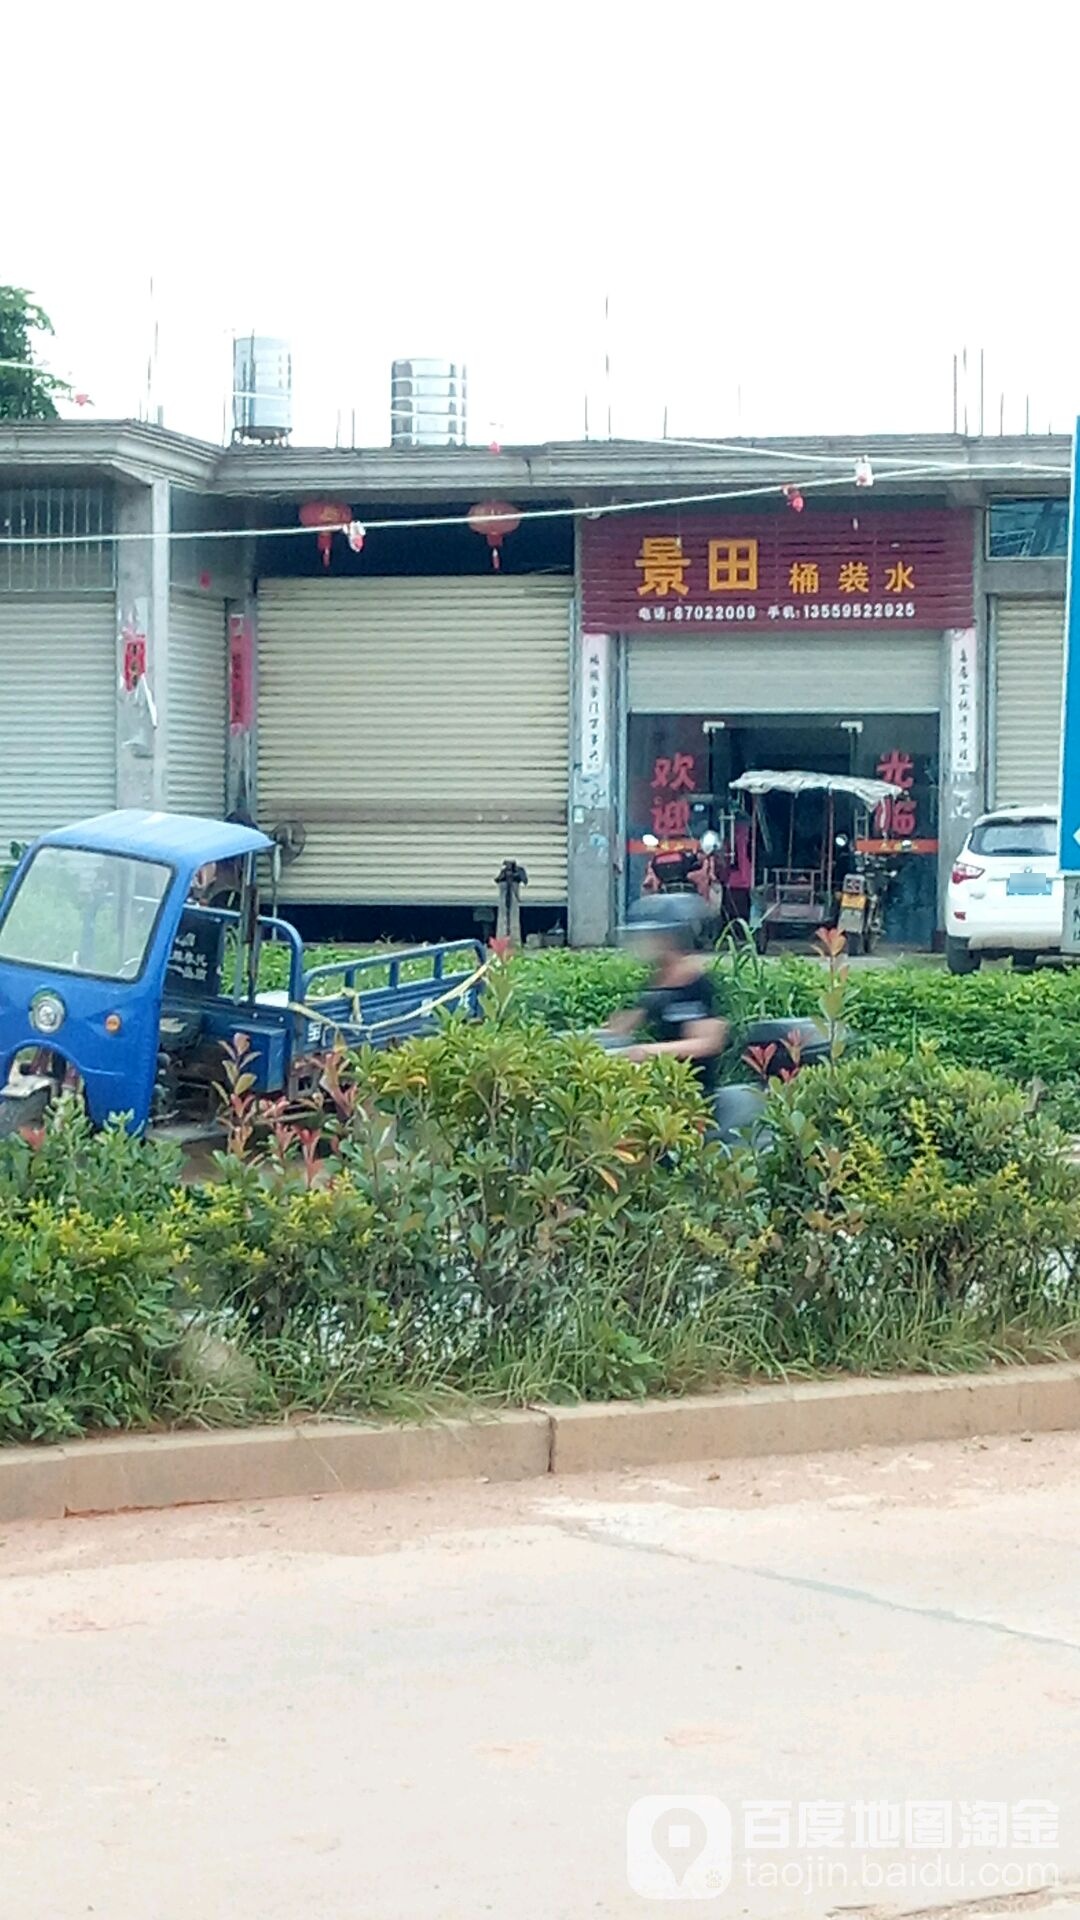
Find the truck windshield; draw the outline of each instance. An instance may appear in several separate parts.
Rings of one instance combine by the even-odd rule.
[[[46,845],[35,853],[0,923],[0,960],[120,981],[134,981],[140,974],[172,873],[170,867],[118,854]]]

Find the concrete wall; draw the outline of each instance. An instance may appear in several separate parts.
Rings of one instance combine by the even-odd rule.
[[[168,712],[169,481],[160,477],[146,484],[134,483],[119,485],[116,498],[117,548],[116,586],[117,638],[117,804],[122,807],[152,807],[164,804],[164,743],[167,736]],[[125,688],[125,666],[132,644],[145,644],[146,675],[132,691]]]
[[[600,947],[610,940],[613,930],[617,868],[620,852],[617,830],[616,781],[621,724],[617,696],[618,642],[614,636],[584,634],[580,614],[580,522],[575,525],[575,574],[578,584],[571,629],[570,774],[571,779],[568,862],[568,938],[572,947]]]
[[[237,538],[196,537],[217,532],[238,533],[245,527],[245,502],[215,500],[213,496],[173,484],[171,491],[171,524],[173,531],[185,537],[173,540],[170,549],[170,582],[174,588],[207,593],[224,600],[243,600],[250,587],[250,548],[248,540]]]

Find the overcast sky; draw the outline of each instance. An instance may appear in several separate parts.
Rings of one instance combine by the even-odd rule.
[[[282,333],[293,345],[297,440],[333,442],[337,429],[365,444],[388,439],[390,359],[420,352],[464,359],[470,371],[470,438],[523,442],[582,434],[588,393],[591,430],[640,436],[674,435],[949,430],[954,348],[986,349],[986,429],[996,431],[1004,385],[1007,429],[1022,430],[1028,393],[1034,428],[1070,428],[1080,404],[1074,80],[1080,36],[1071,4],[817,0],[816,5],[579,0],[471,6],[187,4],[183,9],[60,0],[4,18],[0,131],[6,186],[0,211],[0,279],[29,285],[56,321],[51,363],[91,396],[99,417],[145,412],[153,313],[160,341],[152,398],[170,427],[220,439],[234,331]]]

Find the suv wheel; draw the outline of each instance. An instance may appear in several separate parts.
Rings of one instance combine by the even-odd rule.
[[[959,975],[971,974],[978,970],[981,964],[981,954],[977,951],[973,952],[966,941],[948,935],[946,939],[946,961],[948,969],[951,973]]]

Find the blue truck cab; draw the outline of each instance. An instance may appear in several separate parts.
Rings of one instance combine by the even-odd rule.
[[[254,827],[162,812],[131,810],[107,814],[42,836],[22,857],[0,905],[0,1132],[34,1119],[54,1093],[77,1078],[96,1126],[119,1116],[135,1132],[162,1123],[204,1129],[216,1115],[224,1047],[245,1035],[245,1069],[255,1075],[255,1093],[310,1098],[317,1089],[321,1062],[335,1045],[386,1044],[430,1027],[442,1006],[478,1012],[484,951],[473,941],[360,958],[344,966],[307,967],[302,939],[291,923],[259,911],[257,863],[274,852],[274,841]],[[226,863],[240,868],[239,908],[206,907],[193,898],[198,878]],[[266,943],[281,943],[287,952],[287,986],[259,991],[259,957]]]

